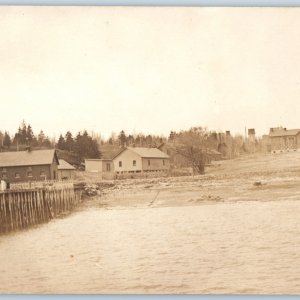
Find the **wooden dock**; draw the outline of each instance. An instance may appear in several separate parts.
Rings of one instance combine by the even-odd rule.
[[[47,222],[53,218],[69,212],[81,201],[82,191],[81,189],[74,189],[74,187],[69,185],[65,186],[51,186],[40,188],[17,190],[9,190],[4,192],[0,192],[0,234],[27,228],[31,226]]]

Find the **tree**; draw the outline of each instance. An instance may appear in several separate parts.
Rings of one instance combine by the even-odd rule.
[[[43,131],[42,132],[42,129],[38,135],[37,142],[39,146],[43,146],[43,144],[45,140],[45,135]]]
[[[75,143],[71,132],[69,131],[68,131],[65,136],[65,149],[70,152],[75,150]]]
[[[13,140],[13,144],[18,145],[16,146],[23,145],[27,145],[31,142],[34,137],[31,126],[29,124],[27,128],[27,126],[24,120],[23,120],[18,129],[18,131],[15,135]]]
[[[3,143],[4,135],[0,130],[0,148],[4,147],[3,146]]]
[[[133,135],[128,135],[127,139],[128,145],[131,145],[135,143],[135,139],[134,139]]]
[[[147,135],[146,140],[147,146],[151,145],[149,146],[151,146],[153,142],[153,139],[151,135]]]
[[[56,145],[57,148],[61,150],[65,150],[65,140],[63,136],[62,135],[61,133],[58,140],[58,141]]]
[[[11,139],[8,133],[9,132],[5,132],[3,140],[3,147],[7,148],[8,149],[10,148],[11,144]]]
[[[205,170],[205,164],[209,161],[209,157],[208,150],[210,146],[208,136],[209,138],[209,132],[205,129],[201,127],[194,127],[187,131],[183,131],[176,135],[173,139],[172,148],[173,152],[183,157],[189,166],[190,165],[195,173],[203,174]]]
[[[35,140],[35,138],[31,125],[30,127],[29,123],[26,129],[26,138],[25,138],[27,143],[30,145],[34,144]],[[25,126],[26,128],[26,125]]]
[[[119,141],[119,145],[123,147],[126,145],[126,138],[127,140],[126,135],[124,131],[125,130],[122,130],[119,135],[118,137]]]
[[[75,142],[75,151],[78,156],[80,160],[82,160],[86,158],[100,158],[101,156],[101,152],[99,151],[99,147],[98,142],[88,135],[87,131],[84,131],[82,135],[79,131],[76,137]]]

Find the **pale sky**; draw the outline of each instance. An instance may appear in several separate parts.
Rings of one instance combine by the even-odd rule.
[[[281,125],[288,128],[300,128],[300,8],[164,8],[68,7],[0,7],[0,91],[1,115],[0,130],[14,133],[23,119],[31,125],[36,133],[42,129],[49,135],[58,135],[70,130],[74,133],[84,129],[101,133],[106,139],[112,131],[119,133],[123,129],[127,133],[139,132],[168,135],[171,130],[177,131],[195,126],[205,126],[212,130],[229,130],[233,133],[244,133],[244,128],[255,128],[258,134],[268,133],[269,128]]]

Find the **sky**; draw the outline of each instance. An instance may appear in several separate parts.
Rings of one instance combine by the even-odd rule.
[[[53,137],[69,130],[74,133],[85,130],[101,133],[103,138],[108,138],[112,132],[138,133],[168,135],[171,130],[179,131],[196,125],[219,131],[231,130],[232,134],[244,133],[245,128],[255,128],[258,135],[268,133],[270,127],[283,126],[289,128],[300,128],[300,17],[300,8],[230,8],[118,7],[8,7],[0,7],[0,130],[14,133],[23,119],[31,125],[36,134],[41,130]]]

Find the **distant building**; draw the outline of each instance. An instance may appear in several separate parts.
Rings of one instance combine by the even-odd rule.
[[[58,179],[58,168],[59,162],[56,153],[55,149],[49,150],[32,150],[28,149],[27,151],[7,152],[0,152],[0,179],[9,182],[16,182],[35,181],[47,179]]]
[[[58,178],[59,180],[74,179],[75,172],[75,168],[70,164],[64,160],[63,159],[59,159],[58,172]]]
[[[291,129],[287,130],[286,128],[281,127],[277,127],[275,128],[270,128],[269,137],[264,139],[267,143],[267,147],[268,151],[280,151],[295,150],[300,148],[300,129]]]
[[[251,128],[253,129],[248,129],[248,136],[249,142],[250,142],[254,143],[256,139],[255,134],[255,129]]]

